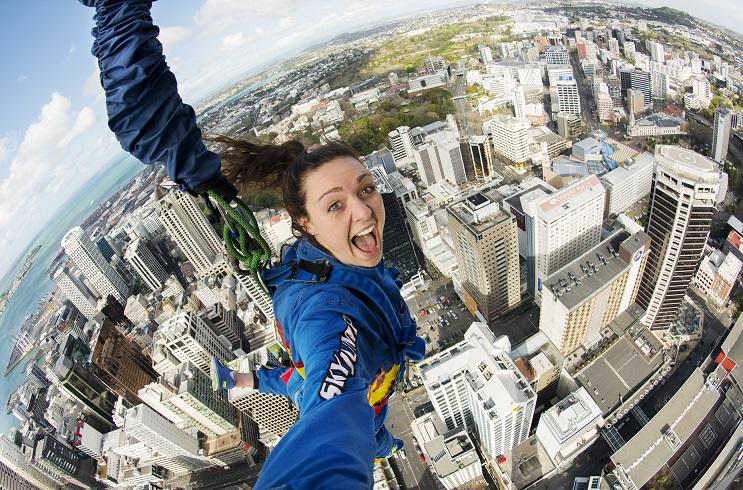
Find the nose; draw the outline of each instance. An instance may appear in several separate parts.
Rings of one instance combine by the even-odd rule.
[[[372,208],[362,199],[355,197],[351,203],[352,217],[354,221],[364,222],[368,222],[371,217],[373,213]]]

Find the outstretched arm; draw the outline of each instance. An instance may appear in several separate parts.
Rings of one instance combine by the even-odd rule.
[[[219,156],[207,149],[202,140],[192,107],[184,103],[178,94],[176,79],[166,63],[161,44],[157,38],[159,30],[153,23],[150,14],[151,0],[81,0],[83,4],[96,7],[93,53],[98,59],[101,83],[105,91],[109,127],[115,134],[123,149],[146,164],[157,162],[164,164],[170,178],[186,189],[201,193],[225,181],[221,178]]]

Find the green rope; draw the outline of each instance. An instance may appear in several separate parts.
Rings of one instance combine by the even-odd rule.
[[[265,286],[259,276],[258,270],[266,265],[270,259],[271,253],[269,246],[260,233],[257,222],[252,212],[244,202],[237,197],[233,199],[234,207],[216,192],[210,190],[207,195],[222,209],[225,222],[223,228],[223,241],[228,254],[238,261],[240,268],[249,272],[252,278],[266,291]]]

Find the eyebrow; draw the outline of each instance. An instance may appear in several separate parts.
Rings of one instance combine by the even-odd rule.
[[[337,186],[335,187],[330,189],[325,192],[318,198],[318,202],[322,200],[326,195],[331,193],[341,191],[343,187]],[[363,173],[357,177],[357,183],[361,182],[364,178],[368,177],[372,177],[372,174],[366,172],[364,173]]]

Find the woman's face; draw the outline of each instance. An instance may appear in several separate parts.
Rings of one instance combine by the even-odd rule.
[[[296,221],[339,261],[345,264],[369,267],[377,266],[382,256],[382,237],[385,220],[385,212],[381,196],[377,190],[371,173],[355,158],[345,156],[335,158],[306,174],[303,184],[306,199],[305,206],[308,216]]]

